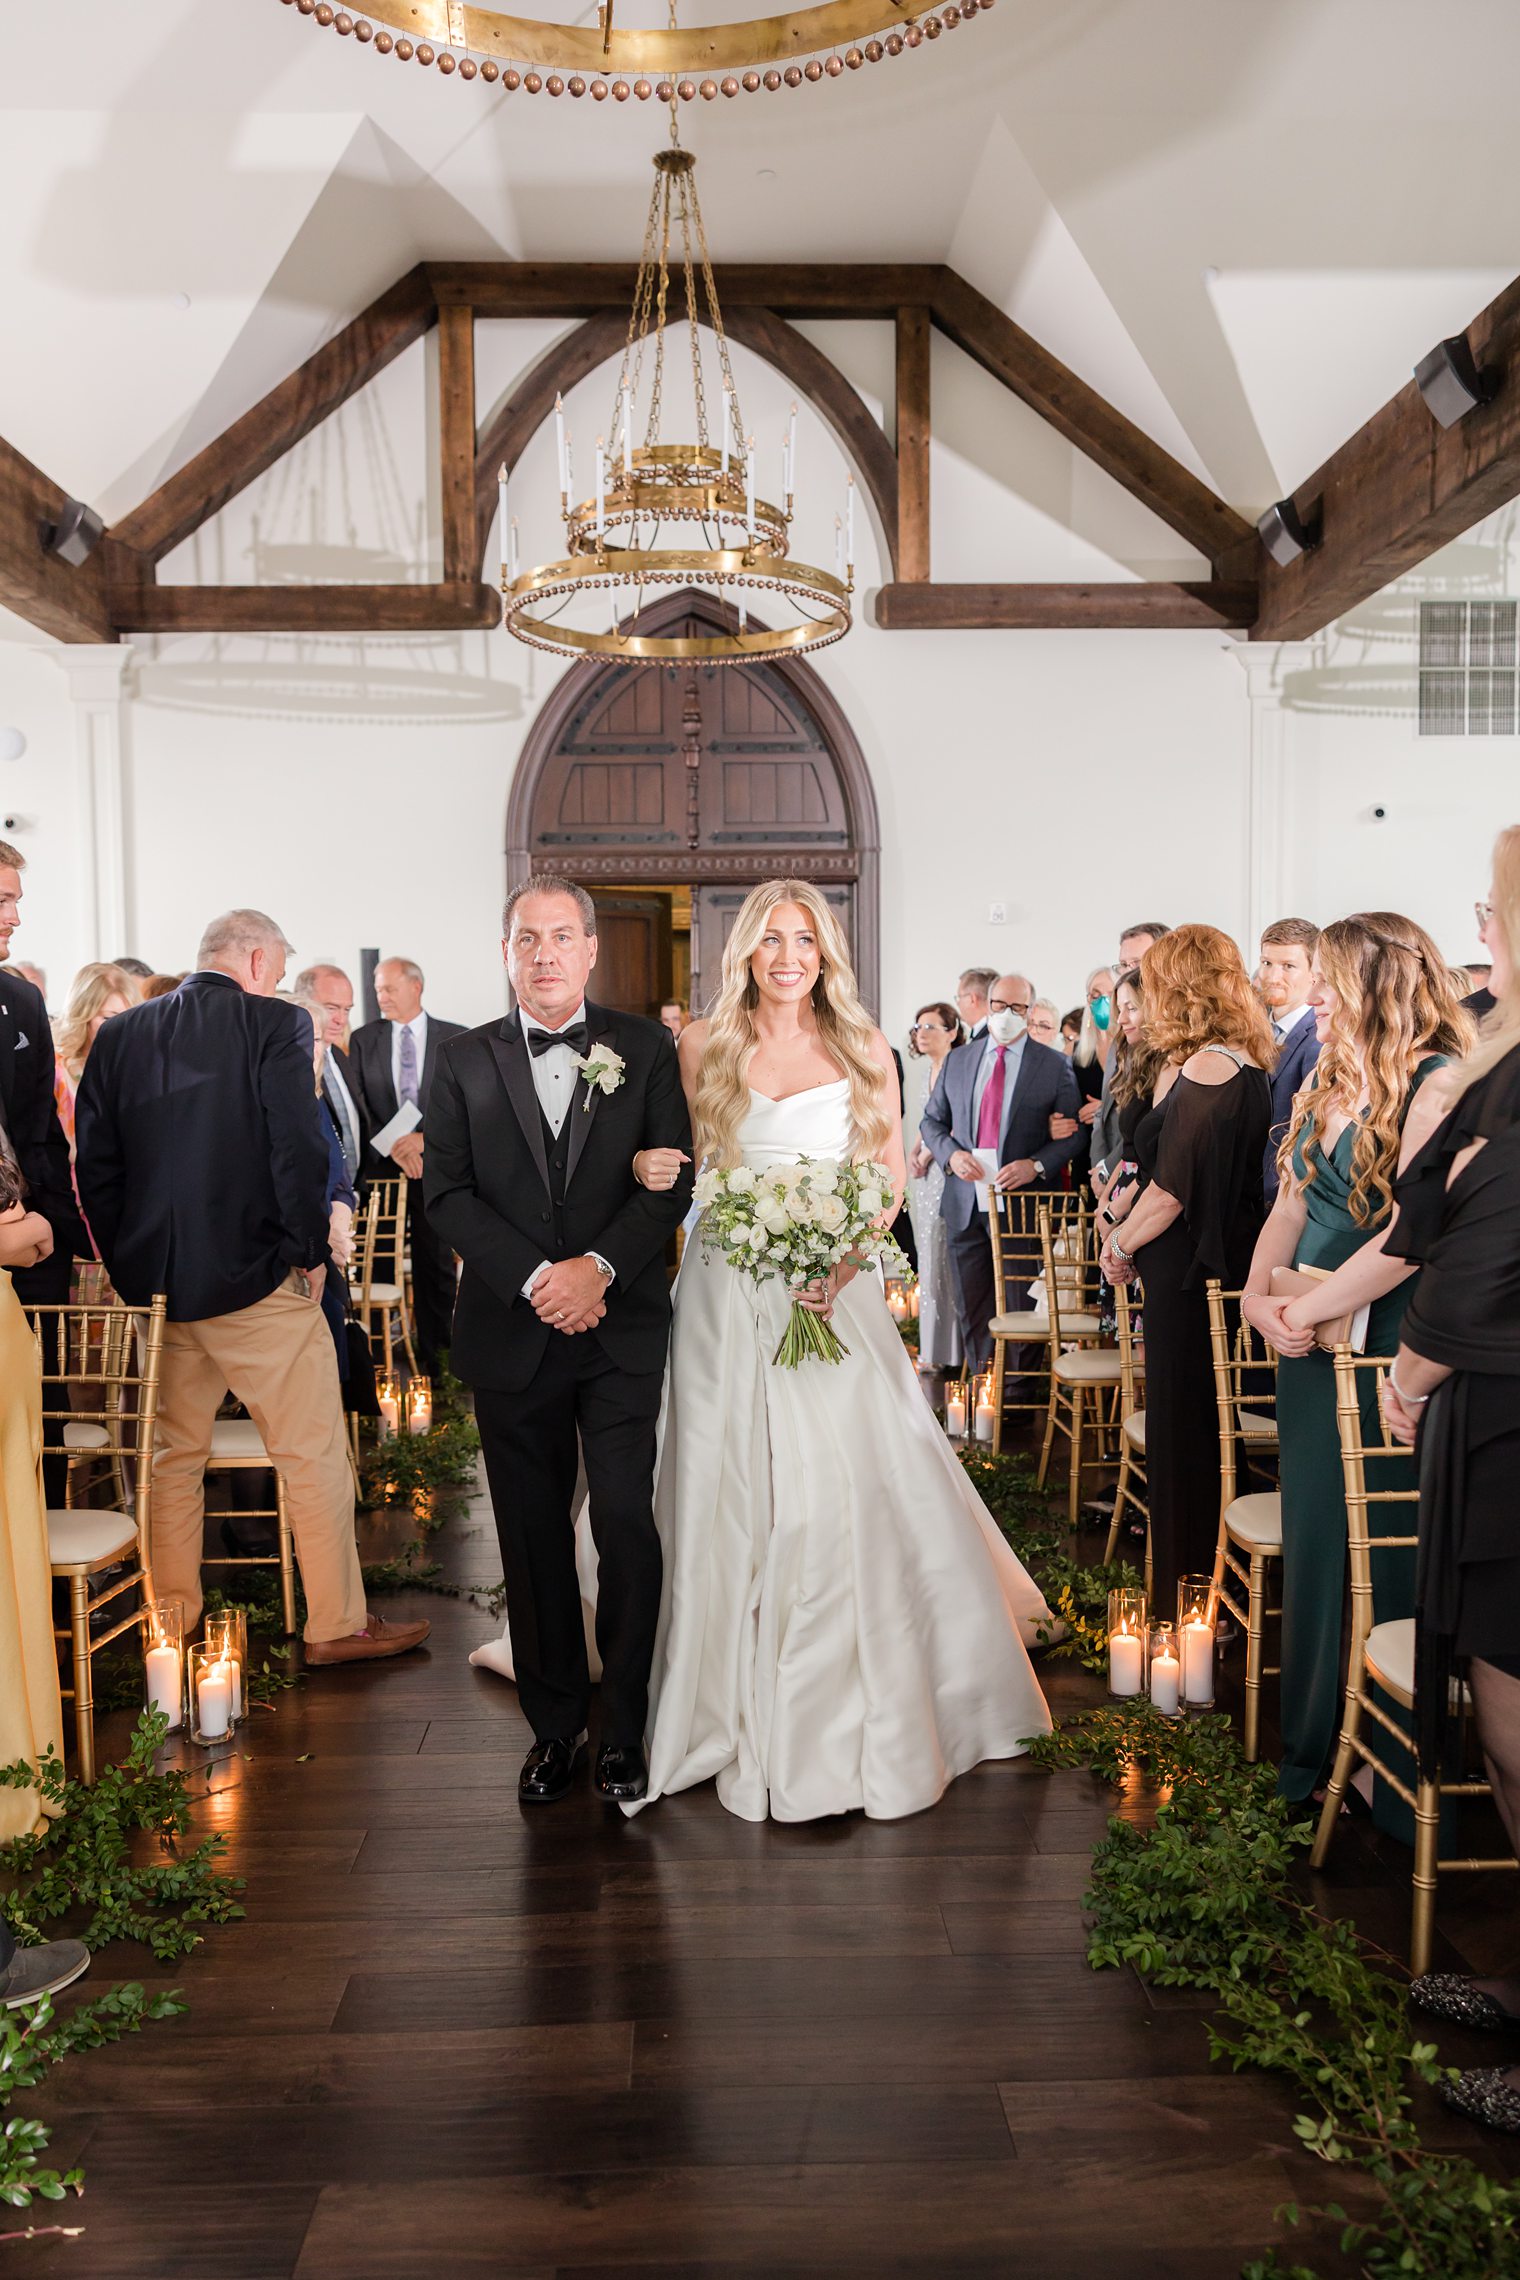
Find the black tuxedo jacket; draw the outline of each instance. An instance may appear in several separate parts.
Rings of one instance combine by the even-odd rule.
[[[196,971],[172,994],[130,1009],[102,1027],[86,1063],[75,1114],[79,1193],[113,1284],[128,1303],[142,1306],[162,1290],[170,1320],[195,1321],[246,1309],[271,1294],[293,1267],[312,1268],[327,1262],[329,1149],[312,1073],[313,1036],[309,1015],[283,1000],[250,996],[228,975]]]
[[[371,1135],[392,1120],[400,1105],[392,1077],[392,1023],[383,1018],[364,1024],[352,1032],[345,1075],[366,1122],[363,1168],[366,1177],[395,1177],[396,1168],[389,1158],[376,1154],[370,1146]],[[418,1129],[428,1139],[427,1121],[431,1094],[442,1048],[450,1040],[465,1033],[464,1025],[439,1019],[429,1011],[423,1063],[419,1078],[419,1105],[425,1122]]]
[[[451,1351],[453,1368],[471,1385],[507,1392],[525,1389],[538,1369],[553,1333],[541,1322],[521,1290],[540,1262],[599,1252],[615,1270],[603,1322],[589,1334],[618,1368],[637,1375],[663,1369],[671,1320],[664,1250],[689,1207],[693,1174],[689,1163],[670,1193],[647,1193],[633,1178],[633,1158],[641,1148],[675,1147],[691,1155],[691,1132],[672,1036],[657,1022],[587,1004],[590,1041],[604,1041],[625,1059],[624,1080],[613,1094],[591,1093],[578,1081],[560,1138],[567,1145],[561,1238],[556,1241],[546,1125],[534,1086],[530,1058],[517,1013],[448,1039],[439,1054],[427,1116],[424,1194],[429,1222],[463,1262]]]
[[[0,970],[0,1122],[7,1132],[27,1188],[26,1207],[47,1219],[53,1230],[56,1262],[91,1254],[91,1245],[79,1216],[71,1174],[69,1147],[58,1117],[54,1092],[55,1054],[48,1016],[41,993],[21,976]]]

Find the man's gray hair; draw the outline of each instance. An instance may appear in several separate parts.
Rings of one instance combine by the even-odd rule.
[[[288,956],[293,949],[280,928],[267,914],[252,908],[240,908],[225,913],[210,922],[203,933],[197,952],[196,965],[204,968],[228,959],[245,957],[255,949],[284,951]]]
[[[588,938],[597,934],[596,910],[592,897],[585,889],[558,875],[545,873],[535,873],[508,895],[503,911],[502,930],[504,938],[510,936],[513,917],[518,904],[528,896],[566,896],[576,905]]]
[[[378,964],[393,967],[404,977],[420,989],[425,986],[425,978],[422,968],[412,959],[391,955],[380,960]]]
[[[963,971],[959,978],[958,988],[973,989],[984,998],[989,997],[992,988],[1000,977],[998,970],[987,968],[971,968]]]
[[[316,1002],[314,995],[324,975],[333,974],[352,985],[346,970],[334,961],[319,960],[305,968],[294,978],[293,993],[301,1002]]]

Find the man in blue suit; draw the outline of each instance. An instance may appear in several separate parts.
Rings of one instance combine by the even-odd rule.
[[[1320,930],[1306,919],[1288,918],[1268,926],[1262,934],[1256,984],[1271,1018],[1279,1054],[1272,1073],[1272,1120],[1264,1165],[1264,1190],[1267,1209],[1273,1208],[1278,1188],[1277,1152],[1289,1126],[1295,1094],[1309,1083],[1321,1051],[1313,1009],[1308,1003],[1313,958]]]
[[[1075,1119],[1080,1101],[1076,1081],[1065,1055],[1028,1037],[1025,1024],[1036,991],[1026,976],[1000,976],[990,992],[986,1033],[949,1052],[921,1120],[921,1139],[946,1173],[942,1206],[963,1341],[972,1371],[985,1370],[992,1356],[987,1327],[995,1306],[988,1211],[977,1208],[976,1183],[986,1177],[973,1150],[995,1148],[999,1190],[1052,1189],[1087,1138],[1086,1129],[1074,1123],[1070,1138],[1050,1138],[1051,1115]],[[1011,1308],[1023,1307],[1029,1277],[1006,1287]],[[1036,1257],[1030,1256],[1030,1276],[1039,1271]]]

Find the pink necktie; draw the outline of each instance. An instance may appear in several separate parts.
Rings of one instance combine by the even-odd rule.
[[[1005,1086],[1005,1060],[1007,1048],[996,1044],[993,1049],[995,1065],[981,1101],[976,1146],[980,1149],[997,1150],[1000,1145]]]

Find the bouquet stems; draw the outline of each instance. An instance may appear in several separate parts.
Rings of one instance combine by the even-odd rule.
[[[776,1366],[792,1369],[799,1368],[805,1359],[814,1358],[834,1365],[849,1352],[830,1324],[814,1311],[794,1302],[787,1329],[773,1359]]]

